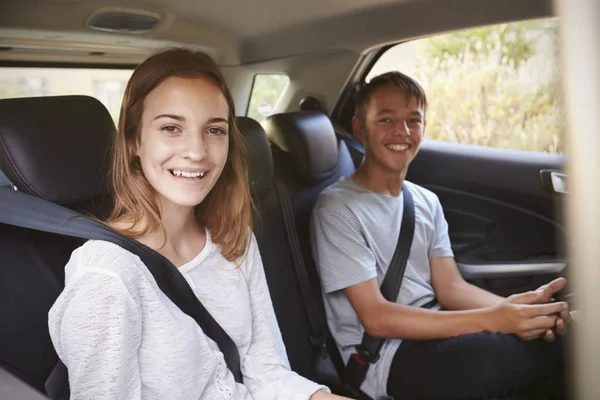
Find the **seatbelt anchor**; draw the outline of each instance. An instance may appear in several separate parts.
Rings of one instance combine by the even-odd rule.
[[[363,361],[370,364],[374,364],[375,363],[379,360],[380,356],[381,355],[377,354],[376,355],[372,353],[361,345],[357,345],[359,346],[356,346],[356,353],[355,354],[359,356],[360,360],[356,360],[359,361]]]

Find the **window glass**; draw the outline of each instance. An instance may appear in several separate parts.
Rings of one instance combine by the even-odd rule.
[[[428,101],[426,138],[450,142],[538,152],[565,153],[565,123],[561,107],[559,91],[558,22],[555,18],[489,26],[449,33],[403,43],[390,48],[377,62],[367,76],[366,81],[379,74],[393,70],[398,70],[416,79],[425,89]]]
[[[109,111],[115,122],[117,122],[124,90],[133,70],[102,69],[65,68],[3,67],[0,70],[0,98],[32,97],[37,96],[70,95],[88,95],[96,98],[102,102]]]
[[[262,120],[275,112],[278,103],[288,86],[289,82],[289,77],[281,74],[259,74],[255,76],[248,108],[247,116],[252,118],[258,121]]]

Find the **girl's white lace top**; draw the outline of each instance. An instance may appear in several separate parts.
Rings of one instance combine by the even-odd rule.
[[[319,389],[329,390],[292,372],[274,313],[256,240],[253,235],[246,258],[238,260],[239,267],[222,257],[220,248],[207,237],[206,247],[195,258],[179,269],[205,307],[235,342],[239,351],[244,383],[236,383],[215,343],[205,335],[195,321],[184,313],[165,296],[150,273],[138,257],[114,244],[102,241],[90,241],[74,251],[66,267],[66,287],[49,312],[50,335],[58,354],[68,368],[72,400],[113,399],[254,399],[258,400],[279,399],[306,400]]]

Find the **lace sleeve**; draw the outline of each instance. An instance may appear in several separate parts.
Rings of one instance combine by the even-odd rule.
[[[141,319],[138,307],[124,283],[117,276],[104,271],[86,270],[73,277],[51,310],[49,317],[49,327],[52,340],[59,356],[68,368],[71,393],[71,400],[86,399],[141,399],[141,388],[137,356],[141,335]]]

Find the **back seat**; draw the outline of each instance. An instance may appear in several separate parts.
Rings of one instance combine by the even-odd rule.
[[[249,176],[252,194],[256,209],[254,233],[257,239],[274,308],[292,369],[302,375],[310,379],[319,380],[312,368],[313,346],[310,339],[311,334],[308,316],[303,304],[300,289],[294,268],[292,254],[280,205],[280,199],[274,187],[274,169],[270,145],[265,132],[259,123],[250,118],[238,117],[237,124],[248,145],[248,156]],[[322,311],[319,316],[324,321],[325,315]]]
[[[316,299],[322,305],[321,287],[311,249],[309,234],[309,226],[310,216],[320,192],[343,177],[356,171],[354,163],[346,143],[338,139],[331,121],[327,115],[317,111],[302,111],[273,115],[267,118],[263,124],[268,137],[271,142],[275,170],[287,188],[295,216],[298,236],[304,259],[312,284]]]
[[[110,209],[106,195],[107,159],[110,139],[115,129],[111,116],[103,105],[94,98],[83,96],[62,96],[0,100],[0,167],[10,181],[21,191],[64,206],[101,217]],[[0,366],[41,392],[45,392],[44,385],[58,360],[48,333],[48,311],[64,287],[64,268],[73,250],[81,244],[81,240],[0,224],[0,339]]]
[[[108,157],[110,140],[115,128],[110,115],[101,103],[87,96],[60,96],[52,97],[0,100],[0,167],[19,190],[97,217],[105,217],[110,207],[107,197]],[[0,366],[41,392],[58,359],[49,337],[47,322],[48,311],[64,287],[64,268],[73,250],[81,244],[80,240],[0,224],[0,298]],[[257,211],[255,230],[275,311],[292,369],[302,375],[320,381],[312,369],[313,346],[310,339],[310,326],[293,265],[292,256],[277,193],[274,189],[274,166],[269,142],[263,128],[253,119],[238,117],[237,123],[249,146],[249,174],[253,196]],[[313,191],[304,180],[298,182],[298,188],[309,194],[306,199],[314,197],[345,168],[333,168],[331,173],[324,174]],[[326,126],[323,119],[314,119],[314,132],[318,134]],[[339,150],[328,149],[328,155],[347,154],[342,144]],[[326,318],[321,308],[319,318]]]
[[[255,121],[248,118],[238,118],[238,125],[249,146],[249,175],[258,218],[254,231],[258,242],[275,311],[293,370],[311,379],[328,385],[336,393],[348,396],[339,377],[314,371],[313,357],[317,356],[316,349],[312,342],[310,326],[307,311],[302,302],[302,294],[294,267],[293,252],[288,241],[293,240],[299,243],[305,269],[310,279],[310,287],[317,310],[314,316],[323,327],[327,326],[319,279],[313,259],[309,239],[309,218],[318,196],[322,190],[342,177],[355,171],[354,163],[345,143],[338,139],[328,116],[319,112],[298,112],[273,115],[260,125]],[[296,225],[296,232],[293,238],[288,237],[280,204],[283,200],[275,187],[275,181],[282,185],[289,198]],[[328,335],[326,344],[335,367],[339,372],[343,365],[332,338]]]

